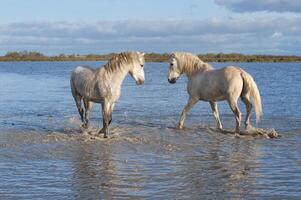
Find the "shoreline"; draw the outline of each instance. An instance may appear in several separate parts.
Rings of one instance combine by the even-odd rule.
[[[110,59],[114,54],[114,53],[100,55],[96,54],[81,55],[77,54],[68,55],[62,54],[54,56],[50,56],[44,55],[38,52],[30,52],[24,51],[26,52],[9,52],[5,55],[0,57],[0,62],[21,62],[26,61],[30,62],[57,61],[106,61]],[[284,62],[301,62],[301,56],[293,56],[295,55],[290,56],[270,55],[247,55],[235,53],[231,53],[227,54],[221,53],[215,54],[209,53],[207,54],[197,54],[202,61],[207,62]],[[146,62],[167,62],[169,58],[169,54],[165,53],[161,54],[157,53],[146,53],[145,58]]]

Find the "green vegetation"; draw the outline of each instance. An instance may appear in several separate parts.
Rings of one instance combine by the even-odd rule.
[[[226,54],[222,53],[217,54],[213,54],[209,53],[211,54],[200,54],[198,55],[203,61],[208,62],[301,62],[301,56],[289,56],[271,55],[246,55],[235,53]]]
[[[0,57],[0,61],[99,61],[108,60],[115,54],[113,53],[102,55],[95,54],[81,55],[73,55],[75,54],[69,55],[62,54],[55,56],[47,56],[39,52],[34,52],[23,51],[19,52],[9,52],[5,55]],[[259,55],[246,55],[235,53],[226,54],[222,53],[217,54],[210,53],[206,54],[200,54],[198,55],[203,61],[208,62],[301,62],[301,56],[293,56]],[[164,54],[154,53],[147,53],[145,56],[147,62],[165,62],[168,60],[169,54],[165,53]]]

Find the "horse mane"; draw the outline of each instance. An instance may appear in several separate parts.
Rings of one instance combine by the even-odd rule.
[[[193,74],[196,71],[206,71],[214,68],[209,64],[204,62],[197,56],[191,53],[185,52],[176,52],[172,54],[172,58],[173,57],[177,60],[178,64],[181,69],[182,73],[185,73],[189,75]]]
[[[113,55],[113,57],[109,59],[109,60],[104,66],[105,70],[109,72],[113,72],[117,70],[121,70],[122,67],[126,65],[134,63],[135,61],[139,59],[139,57],[137,53],[133,52],[124,52],[117,54]]]

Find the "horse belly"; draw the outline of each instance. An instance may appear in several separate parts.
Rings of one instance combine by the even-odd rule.
[[[223,95],[217,97],[216,96],[215,101],[222,101],[226,100],[226,97]]]
[[[213,82],[208,81],[207,83],[201,86],[200,87],[199,93],[200,95],[200,99],[206,101],[221,101],[226,99],[225,96],[225,94],[223,90],[220,86],[220,83],[217,81],[211,81]],[[204,85],[207,85],[207,87],[204,87]]]
[[[226,99],[225,95],[224,95],[221,93],[209,93],[205,94],[203,93],[201,94],[200,95],[200,100],[207,101],[222,101]]]
[[[103,103],[103,100],[105,99],[95,98],[91,97],[93,98],[88,98],[88,100],[93,102],[96,103]]]
[[[83,98],[90,101],[97,103],[101,103],[103,99],[99,93],[90,85],[85,82],[78,82],[75,84],[77,93]]]

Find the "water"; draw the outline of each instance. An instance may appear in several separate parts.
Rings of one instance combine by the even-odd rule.
[[[275,128],[283,137],[276,139],[248,136],[236,140],[231,134],[222,134],[214,130],[215,122],[208,103],[200,102],[193,108],[186,121],[186,129],[182,131],[174,129],[188,97],[186,93],[186,78],[182,77],[176,84],[172,85],[167,82],[167,66],[163,63],[147,63],[145,85],[139,86],[128,76],[124,82],[121,97],[115,108],[109,139],[93,138],[81,133],[78,114],[70,92],[69,83],[70,71],[77,65],[101,66],[102,62],[0,62],[0,180],[0,199],[114,199],[125,198],[138,199],[142,198],[159,199],[224,199],[265,198],[270,199],[301,198],[301,186],[301,108],[300,104],[301,72],[299,63],[235,63],[251,73],[258,85],[262,96],[264,116],[258,127],[265,128]],[[234,118],[227,104],[220,102],[219,108],[223,125],[228,131],[234,128]],[[92,125],[94,130],[101,127],[100,105],[94,105],[92,116]],[[232,63],[213,63],[216,68]],[[244,106],[240,104],[241,110],[245,113]],[[254,111],[251,119],[254,121]]]

